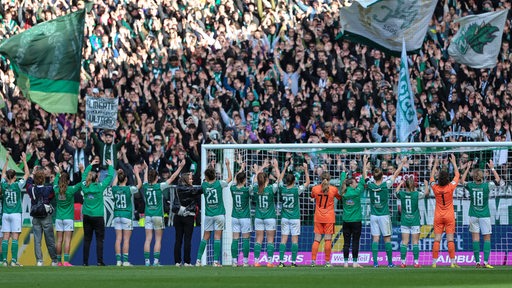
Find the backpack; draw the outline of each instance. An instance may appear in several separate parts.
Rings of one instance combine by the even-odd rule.
[[[43,197],[41,196],[37,198],[37,202],[36,204],[31,206],[30,215],[31,216],[35,218],[44,218],[46,217],[53,212],[53,209],[51,205],[48,205],[44,204]],[[35,198],[34,187],[32,187],[32,194],[34,200]]]

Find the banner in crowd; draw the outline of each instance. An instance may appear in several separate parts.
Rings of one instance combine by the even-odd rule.
[[[374,5],[374,4],[379,2],[383,0],[355,0],[355,2],[358,2],[362,7],[367,8],[372,5]]]
[[[7,156],[7,151],[5,147],[0,143],[0,171],[4,167]],[[19,168],[13,160],[11,156],[9,156],[8,169],[12,169],[18,174],[24,174],[23,170]]]
[[[16,84],[27,99],[40,105],[42,109],[52,113],[77,113],[82,54],[82,46],[84,35],[85,11],[80,9],[79,11],[36,25],[26,31],[7,39],[0,44],[0,53],[8,58],[15,74]]]
[[[112,129],[116,129],[117,120],[118,104],[118,98],[105,98],[86,96],[86,120],[90,123],[92,123],[95,128]]]
[[[454,36],[448,49],[449,55],[454,58],[456,62],[467,65],[473,68],[492,68],[496,66],[497,59],[501,46],[503,31],[508,12],[508,9],[500,11],[468,16],[461,18],[455,21],[460,23],[460,27],[456,35]]]
[[[372,4],[366,8],[357,1],[348,7],[344,7],[340,9],[340,23],[344,30],[343,37],[390,53],[395,56],[399,56],[402,48],[402,38],[406,39],[406,50],[413,53],[419,50],[421,47],[437,2],[429,0],[383,0]]]
[[[397,138],[399,142],[409,142],[408,138],[418,127],[418,121],[414,101],[414,94],[411,87],[408,68],[408,60],[405,48],[405,38],[403,42],[400,66],[398,88],[398,97],[397,110],[398,110],[396,122],[396,128]]]

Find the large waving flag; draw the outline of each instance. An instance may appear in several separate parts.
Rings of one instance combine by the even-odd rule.
[[[0,143],[0,170],[4,168],[3,167],[5,164],[6,159],[7,155],[7,151],[4,146]],[[23,170],[18,167],[11,157],[10,155],[9,158],[8,169],[12,169],[18,174],[22,174],[24,173]]]
[[[456,62],[475,68],[492,68],[496,66],[497,58],[501,45],[504,26],[507,18],[508,9],[495,12],[490,12],[482,14],[463,17],[456,21],[460,23],[460,27],[456,35],[454,36],[448,49],[449,55],[454,58]]]
[[[400,55],[402,45],[401,40],[405,37],[407,51],[413,53],[418,51],[421,47],[437,2],[430,0],[393,0],[371,1],[356,0],[350,7],[342,7],[340,13],[340,21],[343,31],[343,37],[353,41],[367,45],[392,54],[396,56]]]
[[[0,53],[7,57],[15,74],[17,85],[23,93],[25,97],[38,104],[45,110],[52,113],[77,113],[82,53],[82,46],[84,35],[85,10],[82,10],[39,24],[28,30],[6,40],[0,44]]]
[[[414,103],[414,94],[412,90],[409,75],[407,57],[405,44],[405,40],[403,40],[399,77],[398,88],[398,98],[396,122],[396,128],[397,138],[399,142],[408,142],[408,138],[411,133],[417,130],[419,124],[418,123],[417,115]]]

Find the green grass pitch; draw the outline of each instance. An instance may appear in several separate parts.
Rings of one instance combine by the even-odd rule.
[[[321,288],[326,287],[476,287],[482,288],[493,287],[512,287],[512,267],[497,267],[493,269],[478,269],[471,267],[453,269],[445,267],[416,269],[412,268],[375,268],[367,267],[359,269],[336,267],[326,268],[322,267],[272,268],[239,268],[225,267],[220,268],[206,267],[176,267],[172,266],[152,267],[120,267],[110,266],[108,267],[0,267],[0,286],[12,288],[17,287],[30,287],[73,288],[84,287],[105,288],[114,287],[118,288],[135,287],[145,288],[150,287],[221,287],[225,288],[232,287],[295,287]]]

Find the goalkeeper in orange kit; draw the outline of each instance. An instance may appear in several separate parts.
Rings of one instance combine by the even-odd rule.
[[[444,167],[439,172],[437,179],[437,183],[435,183],[435,175],[436,175],[439,163],[439,160],[436,156],[430,178],[430,184],[434,193],[436,201],[436,205],[434,217],[434,230],[435,236],[433,250],[433,260],[432,267],[435,268],[437,264],[437,260],[439,255],[440,243],[442,237],[442,233],[446,231],[446,236],[448,244],[448,250],[452,268],[459,268],[455,259],[455,245],[454,241],[455,225],[455,215],[453,203],[453,197],[454,191],[458,184],[460,175],[456,161],[455,156],[451,153],[450,158],[455,174],[454,177],[450,182],[448,167]]]

